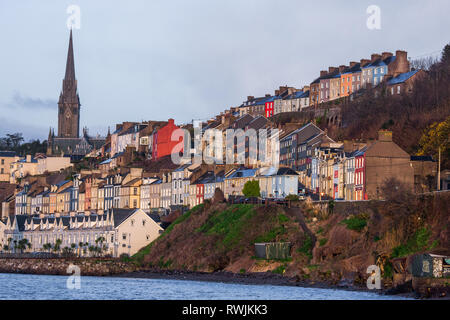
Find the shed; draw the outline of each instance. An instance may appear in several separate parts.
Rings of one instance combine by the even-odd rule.
[[[411,265],[411,269],[413,276],[418,277],[431,277],[435,278],[448,277],[450,276],[450,256],[439,255],[430,253],[416,255],[413,259]]]
[[[270,243],[255,243],[255,253],[258,258],[279,260],[286,259],[290,257],[291,242],[272,242]]]

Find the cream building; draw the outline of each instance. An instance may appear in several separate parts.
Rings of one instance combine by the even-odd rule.
[[[10,180],[10,176],[11,164],[19,160],[19,157],[15,155],[15,152],[9,151],[0,151],[0,182],[9,182]]]
[[[132,255],[156,239],[163,231],[159,224],[154,221],[147,213],[140,209],[113,209],[102,215],[86,213],[63,216],[55,215],[44,217],[17,215],[7,220],[1,241],[5,242],[10,238],[16,241],[26,238],[31,244],[30,252],[44,251],[44,245],[48,243],[53,246],[59,238],[61,252],[65,247],[74,249],[76,254],[83,256],[92,256],[93,252],[88,248],[103,247],[102,255],[110,255],[117,258],[122,254]]]

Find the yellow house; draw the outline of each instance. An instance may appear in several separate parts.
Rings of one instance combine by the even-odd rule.
[[[0,151],[0,182],[9,182],[10,180],[10,174],[11,164],[19,159],[20,158],[15,155],[15,152],[9,151]]]
[[[142,179],[140,178],[134,178],[134,179],[123,185],[122,184],[121,191],[121,207],[124,208],[139,208],[140,206],[140,187],[142,183]]]

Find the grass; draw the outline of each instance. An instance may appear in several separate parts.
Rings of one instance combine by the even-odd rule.
[[[297,249],[298,252],[304,255],[310,259],[312,259],[312,254],[313,244],[312,239],[309,235],[305,235],[305,237],[304,239],[301,247]]]
[[[360,216],[354,216],[356,217],[351,217],[346,219],[341,222],[342,224],[346,225],[347,229],[352,230],[359,232],[360,232],[366,227],[367,223],[367,218]]]
[[[281,265],[279,266],[273,270],[272,269],[272,273],[278,274],[282,274],[281,275],[285,273],[286,267],[285,265]]]
[[[226,249],[231,249],[238,243],[244,230],[249,227],[247,225],[252,217],[256,214],[253,204],[236,204],[231,206],[227,209],[221,212],[216,213],[209,218],[207,222],[197,229],[198,232],[202,232],[211,235],[220,235],[224,236],[222,243]]]
[[[319,245],[322,246],[323,246],[327,243],[327,239],[325,238],[321,238],[319,241]]]
[[[416,231],[414,234],[406,243],[393,248],[391,258],[397,258],[406,256],[421,251],[428,249],[432,249],[433,247],[438,245],[438,242],[434,241],[430,247],[428,247],[429,239],[431,235],[431,231],[427,227],[423,227]]]
[[[284,227],[282,226],[277,226],[268,232],[255,238],[254,242],[258,242],[256,243],[263,242],[272,242],[276,240],[277,235],[282,235],[286,233],[286,231]]]
[[[289,218],[284,214],[280,213],[278,216],[278,222],[280,223],[284,223],[289,221]]]
[[[131,257],[129,261],[134,262],[135,262],[141,265],[144,261],[144,257],[150,253],[151,248],[156,241],[160,241],[163,237],[170,233],[176,225],[184,221],[189,218],[191,214],[203,208],[203,204],[201,204],[194,207],[179,217],[172,223],[166,229],[157,239],[148,245],[141,249],[135,254]]]
[[[391,262],[389,261],[388,261],[384,264],[383,273],[383,278],[388,279],[393,277],[393,267]]]

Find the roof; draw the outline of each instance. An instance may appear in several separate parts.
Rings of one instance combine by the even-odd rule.
[[[132,186],[137,182],[141,181],[141,178],[135,178],[131,180],[127,183],[123,185],[126,187],[131,186]]]
[[[233,172],[228,176],[224,179],[240,178],[240,177],[244,178],[249,177],[254,177],[256,174],[257,169],[250,169],[242,168],[244,169],[240,169],[236,170]]]
[[[411,156],[411,161],[433,161],[433,160],[432,156]]]
[[[15,157],[16,155],[17,154],[13,151],[0,151],[0,157]]]
[[[129,217],[139,209],[121,209],[115,208],[113,209],[112,210],[114,224],[114,228],[118,226]]]
[[[275,167],[268,167],[266,168],[262,168],[260,171],[260,175],[263,176],[271,176],[290,175],[298,175],[295,171],[290,168],[282,167],[279,168]]]
[[[403,73],[387,81],[387,85],[393,85],[405,82],[406,81],[416,74],[419,70],[415,70],[405,73]]]

